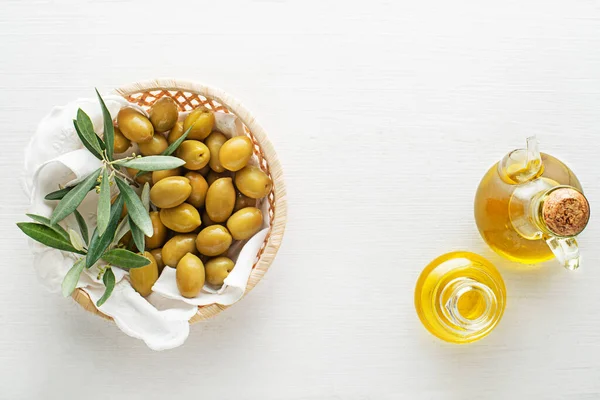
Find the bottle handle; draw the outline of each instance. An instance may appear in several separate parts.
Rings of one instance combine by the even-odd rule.
[[[546,238],[546,242],[556,258],[563,266],[569,270],[574,270],[578,268],[580,264],[580,254],[577,242],[574,237],[566,238],[562,238],[551,236]]]

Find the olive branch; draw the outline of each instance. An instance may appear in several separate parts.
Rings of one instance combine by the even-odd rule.
[[[76,287],[83,269],[89,269],[100,260],[107,262],[106,266],[100,268],[98,279],[102,278],[106,290],[96,304],[99,308],[110,296],[115,286],[115,276],[111,267],[118,267],[125,270],[142,267],[151,263],[146,257],[127,249],[119,248],[119,242],[127,232],[131,231],[134,243],[142,253],[145,247],[145,237],[153,236],[153,226],[149,214],[150,203],[148,182],[144,186],[140,197],[130,186],[140,187],[135,181],[121,171],[121,167],[137,169],[142,173],[176,168],[184,165],[185,161],[171,155],[187,137],[191,127],[177,140],[159,155],[142,157],[137,155],[114,160],[114,127],[112,117],[97,89],[96,91],[103,115],[104,133],[102,138],[94,131],[91,119],[83,110],[78,109],[76,118],[73,122],[76,133],[86,149],[102,162],[102,166],[75,185],[61,188],[46,195],[45,200],[59,201],[49,218],[33,214],[26,214],[35,222],[21,222],[16,225],[28,236],[34,240],[49,247],[76,254],[78,258],[66,275],[62,283],[62,294],[66,297],[72,294]],[[88,226],[77,208],[93,188],[98,195],[97,224],[90,238]],[[70,227],[66,229],[59,223],[72,214],[76,217],[79,233]],[[111,188],[116,183],[119,193],[111,205]],[[127,209],[127,216],[120,221],[120,217],[125,205]]]

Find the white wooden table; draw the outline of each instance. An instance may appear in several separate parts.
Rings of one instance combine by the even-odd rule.
[[[0,399],[183,399],[196,398],[253,400],[480,399],[596,399],[600,397],[600,228],[596,216],[580,240],[584,261],[581,270],[571,273],[554,264],[517,271],[486,248],[475,229],[471,203],[481,174],[507,151],[523,145],[526,135],[538,134],[542,149],[567,161],[580,177],[593,208],[600,207],[600,5],[593,1],[341,1],[336,4],[321,1],[185,2],[145,1],[3,0],[0,9],[0,125],[4,139],[1,154],[0,247],[4,262],[0,282]],[[17,178],[22,162],[22,150],[40,118],[56,105],[93,94],[94,85],[105,92],[126,82],[168,76],[205,82],[234,94],[258,117],[270,135],[286,172],[290,216],[283,245],[268,275],[245,300],[207,323],[194,326],[184,347],[156,354],[106,321],[85,313],[71,301],[45,292],[35,278],[25,238],[13,224],[24,219],[25,199]],[[433,257],[455,249],[472,250],[490,258],[503,272],[509,293],[507,312],[497,329],[483,341],[467,346],[448,345],[435,339],[421,327],[413,307],[413,286],[421,270]]]

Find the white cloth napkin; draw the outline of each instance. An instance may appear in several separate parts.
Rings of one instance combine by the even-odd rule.
[[[117,326],[128,335],[141,339],[153,350],[171,349],[184,343],[189,334],[189,319],[197,313],[197,305],[214,304],[231,305],[242,297],[254,262],[268,229],[266,228],[245,243],[239,243],[240,250],[235,267],[226,280],[222,288],[217,290],[206,286],[195,299],[186,299],[179,295],[175,279],[175,269],[165,267],[150,296],[144,298],[129,285],[129,272],[113,267],[117,283],[111,296],[98,310],[113,318]],[[25,164],[22,178],[23,186],[31,201],[29,212],[49,217],[58,202],[44,200],[45,194],[58,189],[59,185],[70,185],[76,183],[101,166],[101,162],[83,147],[76,133],[72,121],[80,107],[90,116],[97,134],[103,134],[103,118],[97,99],[81,99],[60,107],[55,107],[40,123],[37,130],[25,151]],[[60,293],[62,280],[76,259],[71,253],[51,249],[30,239],[30,244],[34,257],[34,266],[42,283],[50,291]],[[100,262],[82,273],[78,286],[88,293],[94,303],[104,294],[104,285],[97,279]],[[216,113],[216,129],[230,137],[243,134],[243,127],[238,118],[230,114]],[[92,190],[78,208],[92,231],[96,224],[97,194]],[[120,96],[111,95],[103,97],[113,119],[122,107],[131,106],[143,111],[137,106],[130,104]],[[60,225],[78,230],[74,216],[69,216]],[[267,203],[263,202],[260,206],[266,216]]]

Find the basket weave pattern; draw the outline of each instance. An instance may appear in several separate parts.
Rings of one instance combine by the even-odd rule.
[[[280,245],[284,231],[286,219],[285,187],[283,180],[281,167],[274,151],[264,131],[251,114],[236,100],[220,90],[191,82],[169,79],[160,79],[151,81],[137,83],[117,89],[117,93],[121,95],[130,102],[148,108],[158,99],[165,96],[171,97],[176,103],[181,111],[190,111],[199,106],[203,106],[215,112],[231,113],[237,116],[242,122],[246,134],[251,140],[254,146],[254,154],[258,161],[258,165],[271,179],[273,183],[272,189],[267,197],[270,228],[258,253],[246,289],[246,294],[261,280],[271,264]],[[79,289],[73,293],[73,298],[86,310],[107,319],[112,319],[99,311],[88,296],[83,290]],[[206,306],[200,306],[197,314],[189,321],[192,323],[207,319],[223,311],[227,306],[214,304]]]

